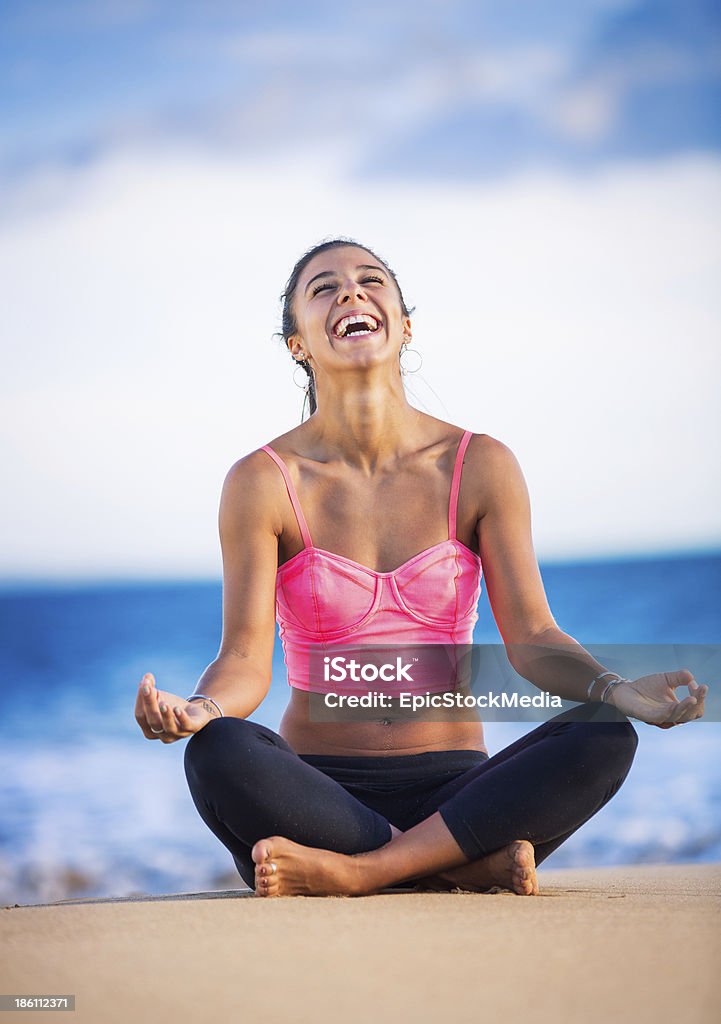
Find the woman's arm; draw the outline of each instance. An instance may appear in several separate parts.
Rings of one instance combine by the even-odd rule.
[[[204,671],[194,690],[214,699],[226,716],[245,718],[255,710],[267,694],[271,680],[275,625],[275,587],[278,553],[278,538],[282,530],[280,478],[271,461],[263,452],[254,452],[235,464],[227,474],[222,491],[219,514],[219,529],[223,563],[223,623],[221,643],[217,657]],[[142,680],[136,707],[136,719],[147,738],[171,742],[195,732],[219,714],[213,704],[205,701],[186,702],[174,694],[156,688],[150,675]]]
[[[222,491],[219,514],[219,529],[223,566],[223,605],[222,638],[218,654],[199,679],[195,690],[217,700],[226,715],[245,718],[255,710],[267,694],[271,681],[275,626],[275,588],[278,554],[278,537],[282,529],[278,506],[278,473],[264,452],[254,452],[234,465],[227,474]]]
[[[592,681],[608,670],[573,638],[560,629],[552,615],[544,589],[532,541],[530,501],[524,478],[516,458],[507,446],[485,434],[474,455],[478,477],[482,481],[481,510],[478,525],[478,542],[490,605],[511,664],[517,672],[543,690],[571,701],[599,700],[611,678],[610,673],[589,688]],[[674,714],[672,724],[685,717],[700,717],[705,688],[697,686],[690,672],[684,670],[677,673],[664,673],[668,678],[664,685],[653,683],[654,701],[660,699],[665,713]],[[700,696],[700,709],[694,696],[677,703],[672,690],[680,684]],[[628,691],[629,684],[625,683],[610,690],[609,701],[620,705],[620,690]],[[638,706],[636,716],[648,721],[649,709]]]
[[[530,500],[522,471],[512,451],[499,441],[484,434],[482,448],[483,506],[477,529],[479,548],[490,605],[511,664],[519,674],[544,690],[570,700],[585,702],[588,683],[606,670],[571,637],[558,627],[548,603],[532,541]],[[565,671],[559,672],[560,665],[555,659],[547,661],[534,655],[541,645],[560,647],[559,655],[573,652],[573,657],[566,659]]]

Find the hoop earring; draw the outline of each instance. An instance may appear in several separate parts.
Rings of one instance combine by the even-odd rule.
[[[293,372],[293,381],[296,386],[297,387],[307,392],[310,384],[309,380],[309,376],[305,370],[301,361],[295,359],[296,365]],[[302,370],[304,374],[305,379],[303,383],[300,384],[296,376],[298,370]]]
[[[399,355],[399,359],[401,374],[405,376],[410,373],[414,373],[419,371],[423,363],[422,355],[419,350],[411,348],[407,343],[403,346]],[[418,360],[417,365],[411,367],[404,362],[404,356],[408,353],[414,353]]]

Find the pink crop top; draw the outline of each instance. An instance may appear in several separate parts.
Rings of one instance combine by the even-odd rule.
[[[315,547],[286,464],[268,444],[262,447],[282,471],[305,547],[278,568],[276,582],[276,614],[290,685],[299,689],[321,693],[339,690],[317,674],[318,660],[311,661],[311,652],[359,645],[442,645],[471,644],[477,613],[476,608],[481,588],[481,561],[478,555],[456,538],[456,518],[463,460],[472,432],[464,432],[457,452],[450,492],[448,519],[448,539],[420,552],[390,572],[377,572],[346,557]],[[427,679],[414,689],[430,689]],[[404,682],[400,689],[412,691],[415,687]]]

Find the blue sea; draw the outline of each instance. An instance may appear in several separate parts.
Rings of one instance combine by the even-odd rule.
[[[0,904],[33,903],[75,896],[115,896],[242,887],[229,854],[199,820],[186,787],[182,763],[185,740],[168,746],[144,740],[133,718],[136,689],[144,672],[153,671],[160,687],[180,694],[191,693],[201,672],[214,657],[220,640],[221,592],[220,582],[146,583],[5,587],[0,593],[0,662],[3,702],[0,720]],[[547,861],[548,867],[721,860],[721,722],[703,720],[666,731],[635,722],[641,740],[632,772],[616,797]],[[721,641],[721,553],[540,566],[552,610],[560,627],[584,644],[720,645]],[[280,648],[276,643],[273,687],[253,718],[276,729],[288,694]],[[490,722],[486,737],[491,755],[534,727],[534,723]],[[477,644],[500,642],[484,592],[475,637]]]

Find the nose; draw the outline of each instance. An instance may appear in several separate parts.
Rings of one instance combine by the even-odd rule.
[[[366,301],[367,295],[361,283],[356,282],[352,279],[346,279],[339,291],[337,301],[339,305],[352,301],[356,298],[362,301]]]

